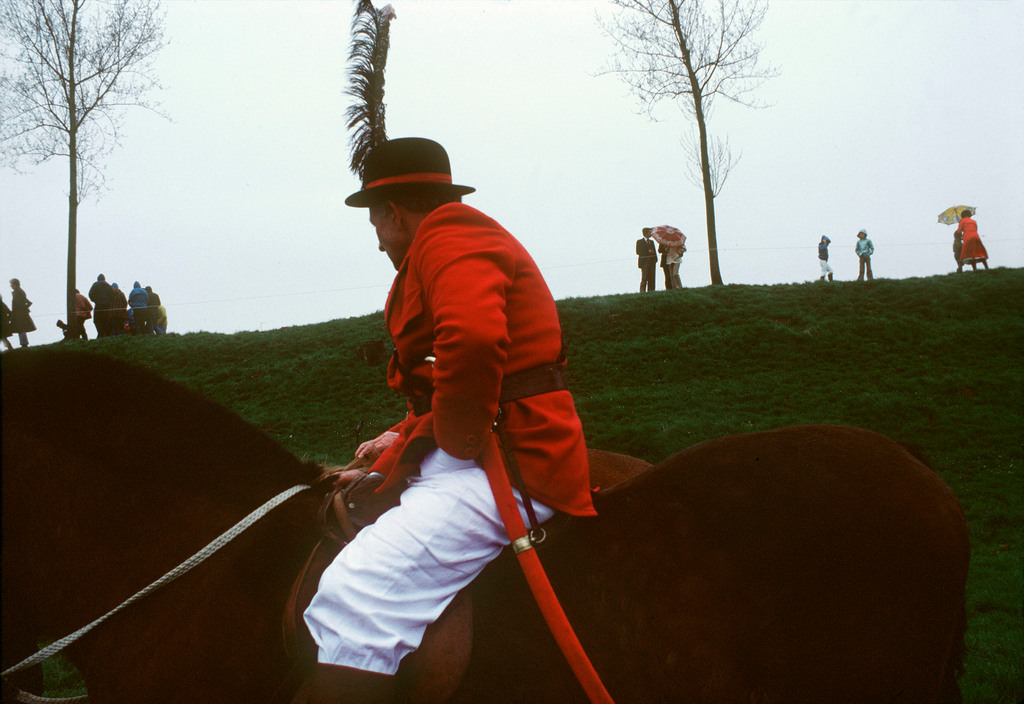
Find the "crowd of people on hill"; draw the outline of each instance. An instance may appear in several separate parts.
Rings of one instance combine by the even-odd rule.
[[[641,273],[640,292],[655,291],[655,276],[659,253],[661,257],[661,266],[665,274],[665,290],[683,287],[679,275],[679,264],[686,247],[673,248],[653,241],[651,233],[653,228],[645,227],[642,231],[642,237],[636,241],[636,252]],[[969,265],[976,271],[979,264],[988,269],[988,254],[978,234],[978,228],[971,209],[965,208],[959,215],[959,223],[954,235],[953,251],[958,273],[963,271],[964,265]],[[875,248],[865,229],[861,229],[856,236],[854,252],[858,260],[858,281],[873,280],[873,273],[871,263]],[[830,236],[823,235],[818,244],[818,257],[820,268],[819,281],[828,282],[834,281],[835,272],[829,261]]]
[[[167,312],[158,295],[150,286],[143,287],[136,280],[127,297],[117,283],[109,283],[101,272],[85,296],[76,288],[74,314],[68,324],[58,319],[57,324],[64,332],[64,340],[88,340],[85,323],[92,317],[98,337],[128,334],[161,335],[167,332]],[[641,274],[640,292],[655,291],[655,272],[659,261],[664,273],[666,290],[683,288],[678,270],[686,246],[668,246],[655,242],[651,237],[652,228],[646,226],[636,244],[636,253]],[[967,264],[977,271],[978,263],[988,270],[988,254],[980,238],[973,211],[966,208],[960,213],[958,226],[954,234],[953,252],[959,274]],[[12,301],[10,308],[2,300],[2,340],[7,350],[13,349],[7,338],[17,333],[21,347],[28,346],[27,334],[37,329],[29,313],[31,304],[18,279],[11,279]],[[858,258],[859,268],[857,281],[873,280],[871,260],[875,250],[866,230],[858,231],[854,251]],[[830,237],[823,235],[818,244],[818,258],[820,266],[820,281],[834,282],[834,270],[829,261]]]
[[[954,233],[953,251],[958,273],[962,272],[965,264],[970,264],[975,271],[979,263],[988,270],[988,254],[978,234],[977,224],[973,217],[972,209],[966,208],[959,213],[958,226]],[[858,232],[854,252],[858,256],[859,266],[858,281],[872,280],[871,258],[874,253],[874,246],[864,229]],[[828,247],[831,241],[828,236],[822,236],[818,246],[818,256],[821,269],[820,281],[834,281],[834,271],[828,262],[829,258]]]
[[[123,334],[161,335],[167,332],[167,313],[157,293],[149,286],[144,287],[136,280],[127,296],[117,283],[108,283],[102,272],[90,288],[87,301],[82,296],[82,308],[76,308],[77,317],[81,318],[80,326],[84,332],[84,322],[89,316],[89,309],[84,307],[91,301],[94,305],[93,319],[98,338]]]
[[[95,326],[97,338],[127,334],[160,335],[167,333],[167,312],[158,295],[150,286],[143,286],[136,280],[127,296],[116,283],[108,283],[104,275],[99,273],[96,282],[89,288],[88,297],[75,288],[73,313],[68,323],[58,319],[57,325],[63,332],[64,340],[89,340],[86,323],[91,317]],[[12,349],[8,337],[18,334],[20,347],[28,347],[28,333],[37,330],[29,312],[31,304],[18,279],[11,279],[12,301],[10,308],[2,299],[2,338],[5,349]]]

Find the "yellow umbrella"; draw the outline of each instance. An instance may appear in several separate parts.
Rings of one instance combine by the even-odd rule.
[[[971,215],[975,214],[977,210],[975,207],[971,206],[958,205],[946,209],[938,215],[938,223],[945,224],[952,224],[959,221],[961,215],[964,210],[969,210]]]

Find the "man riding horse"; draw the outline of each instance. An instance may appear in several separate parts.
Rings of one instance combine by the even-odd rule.
[[[555,302],[535,263],[522,245],[494,220],[460,201],[475,188],[453,184],[448,154],[440,144],[420,137],[381,142],[367,157],[361,190],[345,199],[348,206],[367,208],[380,246],[398,270],[386,304],[386,325],[396,347],[388,368],[388,385],[407,397],[409,413],[401,423],[359,447],[356,455],[374,460],[372,470],[386,476],[382,489],[404,484],[401,502],[359,533],[327,568],[303,617],[318,648],[318,663],[296,700],[310,703],[388,701],[395,695],[395,676],[403,657],[419,648],[425,629],[509,542],[487,476],[505,472],[502,452],[511,453],[510,466],[517,466],[527,498],[516,492],[521,513],[540,522],[560,512],[581,516],[594,515],[583,431],[564,378],[565,354]],[[340,480],[354,479],[350,469]]]

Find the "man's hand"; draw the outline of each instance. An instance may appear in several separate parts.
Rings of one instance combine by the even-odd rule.
[[[399,436],[398,432],[386,431],[372,440],[366,441],[359,446],[355,454],[356,458],[375,459],[380,456],[386,449],[392,445]]]

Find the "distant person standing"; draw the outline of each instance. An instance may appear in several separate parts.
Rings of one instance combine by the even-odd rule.
[[[97,333],[97,337],[105,337],[113,334],[113,315],[112,310],[114,298],[114,293],[111,285],[106,282],[105,276],[101,272],[89,290],[88,297],[95,305],[94,323]]]
[[[155,320],[153,328],[155,334],[160,335],[166,334],[167,331],[168,321],[166,308],[161,304],[157,309],[157,316]]]
[[[669,265],[667,259],[668,251],[664,244],[658,242],[657,251],[660,256],[660,266],[663,270],[665,290],[670,290],[672,286],[669,269]]]
[[[858,240],[855,247],[855,251],[859,259],[859,268],[858,281],[863,281],[866,273],[867,280],[873,280],[873,275],[871,265],[871,256],[873,255],[874,249],[872,241],[868,238],[866,230],[861,229],[857,234]]]
[[[829,253],[828,249],[830,242],[830,238],[823,235],[818,245],[818,256],[821,269],[820,281],[833,281],[833,275],[834,271],[828,261],[829,257]]]
[[[658,260],[657,251],[654,242],[651,238],[651,227],[644,227],[642,231],[642,238],[636,241],[636,253],[638,257],[638,266],[641,270],[640,292],[655,291],[655,271]]]
[[[149,303],[148,294],[138,281],[134,281],[133,288],[128,296],[128,304],[132,310],[132,315],[134,323],[132,330],[132,334],[150,334],[148,322],[148,309]]]
[[[979,236],[976,222],[972,217],[972,211],[966,208],[961,215],[956,233],[962,236],[962,248],[957,271],[961,272],[964,264],[970,264],[973,270],[977,270],[977,264],[981,263],[987,271],[988,267],[987,261],[988,257],[987,252]]]
[[[150,334],[158,334],[157,329],[158,321],[161,315],[161,303],[159,295],[152,290],[152,287],[147,285],[145,289],[148,295],[148,307],[146,311],[146,318]]]
[[[127,310],[128,306],[127,299],[124,293],[115,281],[111,286],[113,297],[110,314],[110,335],[120,335],[125,333],[125,323],[127,319]]]
[[[77,339],[88,340],[88,336],[85,327],[85,322],[90,318],[93,307],[89,300],[76,287],[75,292],[75,309],[73,319],[73,326],[71,330],[71,339]]]
[[[659,243],[658,250],[662,255],[661,263],[665,276],[665,286],[666,290],[678,289],[682,288],[681,280],[679,274],[679,269],[683,253],[685,252],[685,246],[670,246]]]
[[[11,312],[6,303],[0,297],[0,305],[2,305],[2,317],[0,317],[0,334],[2,334],[2,338],[3,344],[7,350],[11,350],[12,347],[8,339],[12,333],[11,326]]]
[[[36,327],[30,316],[29,311],[32,304],[27,298],[25,291],[21,288],[20,281],[15,278],[10,280],[10,285],[12,289],[11,322],[11,333],[18,333],[20,346],[24,348],[29,345],[27,333],[35,331]]]

